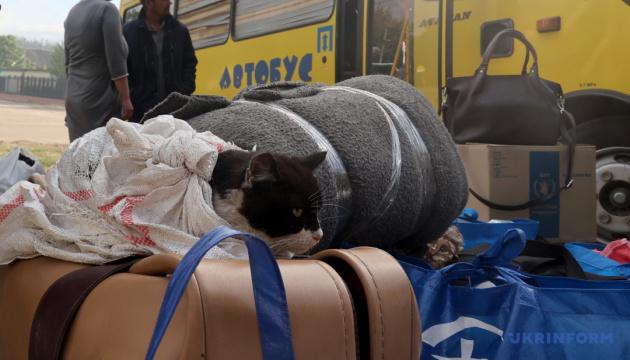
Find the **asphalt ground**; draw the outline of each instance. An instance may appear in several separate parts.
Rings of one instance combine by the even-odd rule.
[[[63,100],[31,97],[0,93],[0,141],[7,142],[15,142],[24,141],[43,144],[68,144],[69,140],[66,126],[64,121],[65,115]]]

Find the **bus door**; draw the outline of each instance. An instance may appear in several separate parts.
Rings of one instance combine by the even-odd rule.
[[[364,0],[338,0],[337,5],[337,15],[336,50],[337,57],[336,72],[336,82],[358,76],[363,75],[363,38]]]
[[[438,48],[439,20],[439,0],[369,0],[367,6],[365,65],[366,74],[381,74],[395,76],[412,84],[426,96],[433,104],[437,106],[439,89],[438,78],[438,56],[440,52]]]

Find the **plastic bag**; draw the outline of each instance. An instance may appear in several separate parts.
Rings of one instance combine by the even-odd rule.
[[[0,194],[4,193],[12,186],[22,180],[26,180],[35,173],[44,174],[44,168],[40,162],[35,157],[32,153],[25,149],[17,147],[9,152],[6,156],[0,159]]]
[[[423,345],[421,359],[590,359],[617,359],[628,358],[628,346],[627,335],[630,330],[630,285],[626,280],[606,281],[592,281],[561,277],[529,275],[515,270],[508,265],[525,247],[526,235],[521,229],[511,229],[484,253],[479,255],[470,263],[457,263],[436,271],[412,259],[399,258],[400,263],[410,278],[421,314],[423,332],[422,337]]]

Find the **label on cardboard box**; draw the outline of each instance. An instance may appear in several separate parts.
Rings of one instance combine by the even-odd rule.
[[[459,144],[458,148],[461,158],[465,165],[469,186],[486,199],[501,204],[512,205],[526,202],[554,192],[565,183],[568,150],[565,145],[547,146],[504,145],[482,144]],[[596,237],[595,210],[596,206],[595,171],[595,147],[588,145],[577,145],[573,171],[574,184],[572,188],[546,203],[522,211],[504,211],[489,208],[470,195],[466,206],[477,210],[481,220],[496,219],[510,220],[516,218],[530,218],[540,222],[539,234],[549,240],[570,241],[593,241]]]
[[[560,185],[559,180],[559,152],[542,152],[534,151],[529,154],[530,159],[529,180],[530,187],[529,192],[529,199],[531,200],[547,196],[555,192]],[[544,203],[530,208],[530,218],[539,221],[539,235],[548,238],[556,238],[559,236],[560,208],[560,201],[558,196]]]

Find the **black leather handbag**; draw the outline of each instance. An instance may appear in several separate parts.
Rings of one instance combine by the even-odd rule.
[[[560,85],[540,78],[538,71],[538,60],[536,50],[521,32],[511,29],[507,29],[498,33],[489,44],[483,56],[482,62],[473,76],[447,79],[442,108],[446,125],[456,143],[465,143],[469,142],[516,145],[555,145],[560,135],[561,121],[561,111],[563,99]],[[527,47],[527,54],[521,75],[488,75],[487,71],[490,58],[497,43],[502,37],[512,37],[521,41]],[[527,68],[530,52],[533,57],[533,64],[528,72]]]
[[[560,84],[539,78],[537,51],[520,31],[507,29],[498,33],[489,44],[483,56],[481,64],[473,76],[448,79],[444,89],[442,111],[446,125],[456,143],[465,143],[469,142],[514,145],[556,145],[559,140],[567,144],[569,153],[567,167],[567,175],[565,184],[554,192],[544,197],[538,198],[519,204],[498,204],[485,199],[470,188],[470,193],[485,205],[495,209],[510,211],[522,210],[542,204],[558,196],[562,191],[570,188],[573,184],[572,173],[575,150],[575,121],[572,115],[565,110],[562,90]],[[500,38],[508,36],[519,40],[528,48],[521,75],[487,75],[488,66],[491,55]],[[533,59],[532,67],[527,70],[531,52]]]

